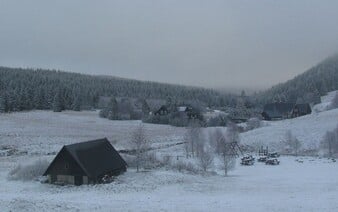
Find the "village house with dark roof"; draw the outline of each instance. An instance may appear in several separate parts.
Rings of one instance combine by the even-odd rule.
[[[309,114],[311,114],[312,111],[310,105],[306,103],[302,104],[296,104],[293,109],[292,113],[292,117],[296,117],[303,116]]]
[[[306,103],[304,104],[287,103],[279,102],[275,103],[266,104],[263,110],[262,115],[265,120],[274,120],[290,118],[311,114],[311,109],[310,105]]]

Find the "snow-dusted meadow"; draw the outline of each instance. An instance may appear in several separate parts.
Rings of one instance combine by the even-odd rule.
[[[236,170],[232,172],[229,177],[217,176],[197,176],[170,171],[158,170],[142,173],[135,173],[135,170],[130,170],[123,175],[119,176],[117,180],[111,184],[98,185],[68,186],[63,187],[35,182],[7,181],[6,174],[10,162],[4,165],[2,160],[0,180],[1,184],[0,192],[0,201],[1,211],[52,211],[91,211],[95,210],[102,211],[337,211],[338,182],[337,178],[338,170],[337,163],[333,163],[326,159],[301,158],[303,163],[296,162],[294,157],[282,157],[280,166],[268,166],[258,163],[251,167],[242,167],[238,165]]]
[[[213,169],[219,174],[210,174],[205,176],[188,174],[162,168],[140,173],[131,168],[124,174],[120,176],[111,184],[74,186],[58,186],[41,183],[37,181],[12,181],[7,178],[9,171],[18,164],[30,163],[41,158],[51,161],[63,145],[78,142],[105,137],[109,139],[118,150],[128,148],[132,131],[139,125],[141,121],[111,121],[99,118],[96,111],[70,112],[55,113],[46,111],[33,111],[0,115],[0,211],[158,211],[338,211],[338,163],[326,158],[310,157],[280,157],[280,166],[269,166],[256,162],[254,166],[249,167],[237,165],[235,169],[229,173],[229,177],[224,177],[216,165]],[[290,130],[303,144],[303,148],[310,149],[318,147],[321,140],[326,131],[331,130],[338,125],[338,109],[323,112],[319,111],[307,116],[289,120],[266,122],[264,127],[241,134],[241,142],[253,146],[266,145],[277,150],[281,149],[280,142],[284,137],[286,131]],[[146,124],[145,126],[153,146],[161,146],[182,141],[186,129],[162,125],[156,125]],[[176,146],[171,148],[161,149],[161,154],[174,155],[184,155],[182,147]],[[7,156],[9,149],[16,149],[13,155]]]

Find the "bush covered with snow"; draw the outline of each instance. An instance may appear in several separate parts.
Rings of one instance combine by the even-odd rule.
[[[45,172],[49,165],[49,163],[47,160],[43,159],[40,159],[31,164],[26,165],[22,165],[20,164],[10,171],[8,175],[8,179],[13,180],[20,180],[24,181],[35,180],[42,176],[44,172]]]
[[[227,116],[223,114],[220,114],[220,115],[213,117],[210,118],[207,122],[207,126],[210,127],[225,126],[227,125],[228,121],[229,121]]]
[[[170,166],[173,170],[176,170],[180,172],[187,172],[191,174],[197,174],[201,172],[199,168],[197,168],[192,162],[188,162],[181,160],[177,160],[179,161],[171,161]]]
[[[291,130],[287,130],[285,134],[285,142],[284,140],[285,151],[290,154],[295,154],[293,155],[298,156],[301,146],[302,148],[302,143],[297,137],[293,135]]]
[[[252,130],[258,128],[262,126],[262,122],[259,118],[255,117],[254,118],[250,118],[247,123],[246,129],[247,131]]]

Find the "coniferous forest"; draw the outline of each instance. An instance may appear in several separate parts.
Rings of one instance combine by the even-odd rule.
[[[331,91],[338,90],[338,55],[335,55],[326,59],[317,65],[311,68],[307,71],[284,83],[279,84],[266,91],[260,93],[256,95],[258,101],[262,104],[278,101],[282,102],[317,103],[320,101],[320,97]]]
[[[161,99],[174,98],[178,100],[198,100],[209,106],[218,106],[225,103],[226,96],[214,90],[202,88],[167,84],[134,80],[105,76],[95,76],[57,71],[29,69],[20,69],[0,67],[0,111],[4,112],[19,111],[37,109],[45,109],[57,111],[66,110],[79,110],[82,108],[97,108],[98,101],[100,96],[108,96],[147,99]]]
[[[225,94],[212,89],[135,80],[121,78],[108,76],[97,76],[51,70],[14,68],[0,67],[0,112],[4,112],[19,111],[37,109],[58,111],[69,110],[93,109],[98,107],[98,103],[101,96],[145,99],[160,99],[164,100],[169,98],[178,102],[190,101],[197,101],[209,107],[226,108],[237,108],[243,104],[243,95],[239,101],[238,96],[230,94]],[[267,90],[255,94],[244,99],[244,106],[248,108],[261,108],[265,103],[274,102],[320,103],[320,96],[325,95],[328,91],[338,90],[338,54],[325,60],[307,71],[284,83],[279,84]]]

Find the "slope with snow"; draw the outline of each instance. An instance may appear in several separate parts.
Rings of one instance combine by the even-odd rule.
[[[326,95],[321,97],[321,103],[316,105],[311,109],[316,112],[320,112],[328,110],[332,101],[335,96],[336,94],[337,96],[338,91],[333,91],[331,92],[330,92]]]
[[[318,113],[313,113],[309,115],[292,119],[288,119],[279,121],[268,122],[264,122],[266,126],[250,131],[243,133],[240,135],[242,143],[257,147],[262,146],[268,146],[277,151],[283,150],[283,141],[285,141],[285,136],[287,131],[290,130],[295,137],[302,142],[302,148],[308,150],[314,150],[318,148],[320,143],[324,136],[327,131],[332,130],[338,125],[338,109],[333,109],[335,110],[331,110]]]
[[[287,131],[290,130],[293,135],[299,140],[301,141],[303,150],[317,150],[326,132],[332,130],[338,126],[338,109],[327,110],[334,96],[337,91],[333,91],[322,97],[322,103],[314,106],[312,110],[312,114],[296,118],[276,121],[263,121],[263,127],[243,133],[240,135],[242,143],[256,147],[267,146],[277,151],[282,151],[284,147],[283,141],[285,141],[285,136]]]

